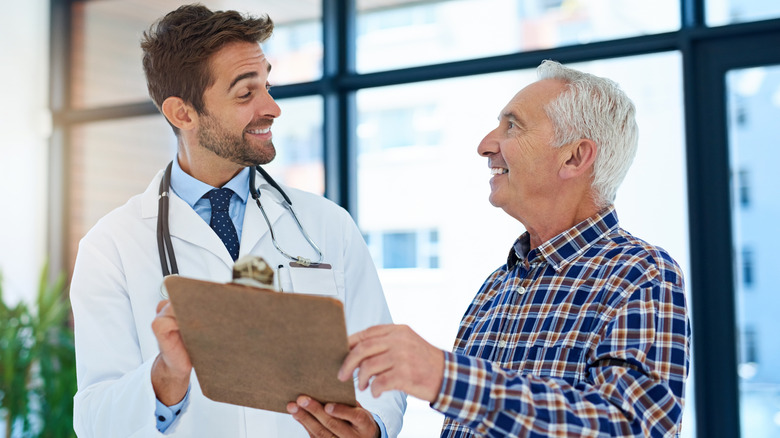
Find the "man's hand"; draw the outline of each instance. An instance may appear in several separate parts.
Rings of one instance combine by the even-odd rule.
[[[324,406],[320,403],[305,395],[300,395],[296,401],[288,403],[287,409],[296,421],[302,424],[312,438],[332,438],[336,437],[345,438],[380,438],[380,431],[371,413],[361,407],[355,407],[334,403],[329,403]]]
[[[388,390],[400,390],[423,400],[434,402],[438,396],[444,373],[444,352],[424,340],[406,325],[378,325],[354,334],[349,337],[350,352],[346,358],[338,374],[339,380],[346,381],[352,378],[354,370],[358,368],[358,388],[365,391],[371,380],[371,391],[375,398]]]
[[[173,309],[168,299],[158,303],[156,316],[152,323],[152,328],[158,343],[160,351],[152,367],[151,376],[153,387],[158,400],[168,406],[174,405],[182,400],[187,392],[192,365],[188,354],[184,346]]]

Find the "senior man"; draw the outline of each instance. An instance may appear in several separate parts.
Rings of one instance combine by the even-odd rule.
[[[613,202],[618,187],[633,161],[638,141],[634,104],[614,82],[546,60],[538,68],[538,80],[519,91],[500,113],[498,126],[484,137],[477,150],[491,168],[490,202],[518,220],[527,230],[512,244],[506,263],[487,278],[462,319],[453,351],[444,353],[404,326],[384,325],[372,327],[349,337],[351,350],[338,376],[345,381],[357,370],[361,390],[370,386],[374,396],[395,389],[430,402],[432,407],[445,415],[441,437],[502,436],[543,437],[668,437],[680,432],[690,353],[690,329],[681,269],[666,251],[637,238],[620,227]]]

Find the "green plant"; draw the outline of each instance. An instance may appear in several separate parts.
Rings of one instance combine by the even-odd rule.
[[[3,300],[2,275],[0,280],[0,409],[5,415],[5,436],[10,438],[13,431],[14,436],[75,437],[72,427],[73,396],[76,391],[75,360],[73,332],[70,326],[70,307],[66,296],[65,277],[61,275],[51,283],[47,281],[48,266],[44,266],[41,273],[37,296],[32,309],[23,301],[12,307],[7,306]]]

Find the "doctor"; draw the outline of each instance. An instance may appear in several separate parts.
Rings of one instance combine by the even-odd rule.
[[[303,395],[288,405],[288,415],[214,402],[203,396],[180,336],[173,310],[160,294],[163,272],[157,240],[158,223],[167,223],[168,260],[173,252],[180,276],[220,282],[230,281],[234,259],[247,254],[262,255],[272,267],[282,265],[280,281],[290,283],[289,254],[327,263],[332,267],[333,283],[324,288],[344,302],[348,333],[392,322],[378,279],[362,236],[347,212],[320,196],[280,187],[295,207],[296,217],[272,182],[256,172],[252,166],[270,162],[275,156],[271,127],[281,110],[267,91],[270,66],[260,45],[272,33],[273,25],[269,18],[245,17],[234,11],[212,11],[200,5],[187,5],[168,14],[151,27],[142,40],[143,62],[151,97],[171,125],[178,139],[177,155],[166,172],[160,171],[145,191],[100,220],[81,241],[72,280],[71,295],[75,324],[78,385],[74,409],[74,429],[80,437],[148,437],[162,434],[186,437],[295,437],[316,436],[361,437],[396,436],[401,428],[406,395],[396,391],[374,398],[368,391],[358,392],[359,407],[319,403]],[[264,212],[259,209],[250,195],[250,180],[255,180]]]

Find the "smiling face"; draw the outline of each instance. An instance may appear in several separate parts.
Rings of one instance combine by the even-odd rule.
[[[210,69],[215,82],[204,91],[205,113],[198,115],[197,141],[200,146],[212,152],[222,159],[227,160],[242,167],[270,162],[275,156],[275,149],[272,140],[271,126],[275,118],[281,114],[281,110],[269,93],[268,75],[271,68],[259,44],[246,42],[235,42],[228,44],[217,52],[210,61]]]
[[[482,156],[487,157],[492,176],[490,183],[491,191],[489,199],[492,205],[501,208],[511,216],[528,225],[525,220],[532,209],[538,209],[551,202],[555,202],[559,188],[559,170],[565,161],[565,147],[553,148],[554,128],[543,107],[565,90],[564,82],[556,80],[542,80],[529,85],[516,94],[501,112],[498,126],[484,137],[478,148],[478,153]]]

